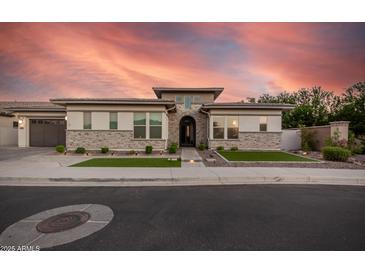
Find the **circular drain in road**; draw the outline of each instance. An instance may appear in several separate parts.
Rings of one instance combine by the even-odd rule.
[[[57,246],[72,242],[88,236],[102,229],[110,223],[114,216],[112,209],[104,205],[96,204],[78,204],[46,210],[23,219],[7,227],[0,235],[0,246],[9,248],[9,250],[35,250]]]
[[[36,228],[39,232],[44,233],[54,233],[63,231],[71,229],[81,225],[88,221],[90,218],[90,214],[86,212],[78,211],[74,211],[76,212],[69,212],[56,215],[46,219],[41,222],[37,224]]]

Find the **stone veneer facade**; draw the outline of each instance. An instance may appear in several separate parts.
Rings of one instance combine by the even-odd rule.
[[[181,119],[185,116],[190,116],[195,119],[196,127],[196,146],[198,146],[200,142],[207,144],[207,122],[208,118],[206,114],[204,114],[199,111],[201,104],[192,104],[191,109],[185,109],[183,104],[176,104],[176,112],[168,113],[168,145],[175,143],[179,144],[180,138],[179,133],[180,135],[180,123]]]
[[[218,146],[222,146],[226,149],[229,149],[233,147],[237,147],[243,150],[252,150],[256,149],[265,150],[280,150],[281,144],[281,132],[239,132],[239,139],[235,139],[225,140],[224,139],[218,140],[209,140],[209,148],[217,148]]]
[[[145,150],[146,145],[152,145],[154,150],[160,150],[165,149],[166,140],[158,139],[159,140],[133,139],[133,131],[104,130],[66,130],[66,143],[67,149],[75,149],[78,147],[83,147],[90,150],[98,150],[102,147],[109,147],[109,149],[132,150]]]

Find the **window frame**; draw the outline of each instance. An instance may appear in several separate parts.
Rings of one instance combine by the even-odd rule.
[[[184,96],[182,95],[176,95],[175,98],[175,102],[178,104],[184,104]],[[178,100],[178,96],[179,98],[182,100]]]
[[[226,120],[225,116],[211,116],[212,118],[212,139],[215,140],[222,140],[226,139],[225,136],[226,135],[225,132],[226,123],[225,120]],[[217,128],[222,129],[223,129],[223,136],[224,137],[220,138],[215,137],[215,129],[219,129]],[[219,126],[215,126],[214,123],[216,118],[221,119],[223,119],[223,127]]]
[[[149,139],[162,139],[162,118],[163,120],[162,112],[150,112],[148,116],[149,122]],[[161,120],[159,125],[153,125],[151,122],[151,114],[159,114],[161,116]],[[151,128],[157,128],[159,127],[160,129],[160,137],[151,137]]]
[[[187,96],[184,96],[184,109],[186,110],[191,109],[193,102],[193,96],[189,96],[191,95]],[[189,105],[187,108],[187,98],[191,99],[190,100]]]
[[[147,139],[147,112],[133,112],[133,138],[136,139]],[[144,118],[145,122],[144,125],[140,124],[137,124],[136,126],[135,121],[136,121],[135,118],[136,114],[144,114],[145,118],[145,120]],[[144,137],[136,137],[135,134],[136,131],[135,130],[136,127],[140,127],[140,128],[144,127]]]
[[[86,130],[91,130],[92,128],[92,112],[88,111],[87,112],[83,112],[83,129]],[[86,114],[90,117],[89,120],[90,120],[88,124],[86,124]]]
[[[227,138],[228,139],[239,139],[239,116],[226,116],[226,122],[227,120],[226,124]],[[229,137],[229,129],[237,129],[237,137]],[[233,127],[232,128],[229,124],[229,119],[231,118],[236,118],[237,122],[237,125]]]
[[[268,116],[260,116],[259,119],[259,132],[267,132],[268,130]],[[264,120],[266,121],[262,122],[262,118],[266,119]],[[264,128],[261,127],[264,126]]]
[[[109,129],[112,130],[117,130],[118,128],[118,112],[109,112]],[[114,121],[112,121],[112,115],[115,115],[116,120]],[[116,122],[114,123],[116,123],[116,127],[114,128],[112,128],[112,123]]]

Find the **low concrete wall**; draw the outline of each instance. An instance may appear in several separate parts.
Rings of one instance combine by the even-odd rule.
[[[239,139],[234,139],[226,140],[222,139],[220,140],[216,139],[212,140],[209,140],[209,148],[215,148],[222,145],[225,149],[229,149],[233,147],[237,147],[243,150],[279,150],[281,141],[281,132],[239,132]]]
[[[300,150],[301,148],[301,133],[300,129],[285,129],[287,130],[282,130],[281,143],[281,149],[289,151],[294,150]]]
[[[128,150],[144,150],[147,145],[152,145],[155,150],[160,150],[166,148],[166,140],[158,139],[159,140],[148,139],[150,140],[142,139],[133,139],[133,131],[104,130],[66,130],[66,145],[67,149],[72,150],[76,149],[78,147],[83,147],[90,150],[98,150],[102,147],[108,147],[109,149]]]
[[[18,130],[17,128],[5,127],[0,127],[0,146],[17,146],[18,144]]]

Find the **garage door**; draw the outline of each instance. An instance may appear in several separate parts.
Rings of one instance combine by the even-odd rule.
[[[61,144],[65,145],[65,135],[66,125],[65,120],[61,119],[57,120],[58,119],[30,119],[30,146],[43,147],[50,147],[55,146]]]

